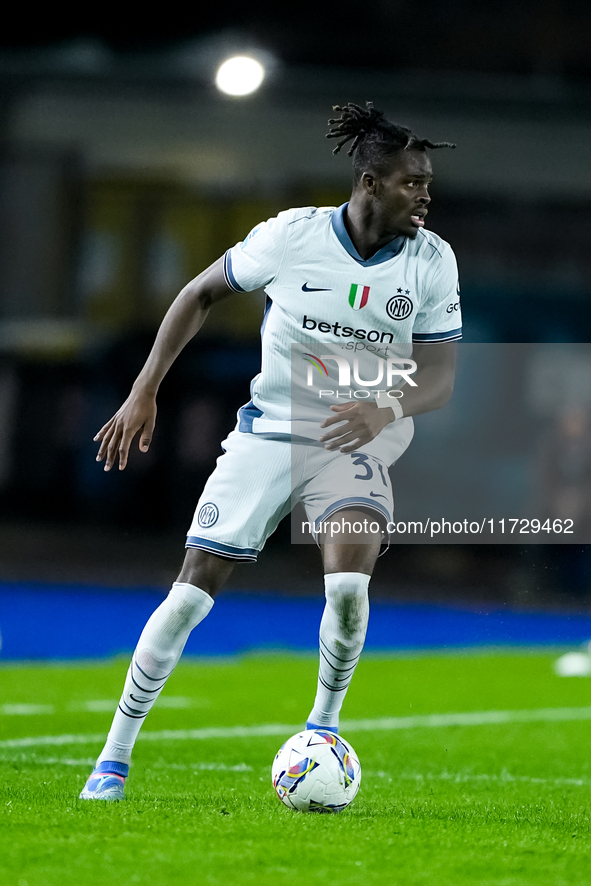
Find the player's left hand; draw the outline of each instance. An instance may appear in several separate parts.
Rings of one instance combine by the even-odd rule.
[[[339,450],[344,453],[352,452],[373,440],[386,425],[394,421],[394,414],[391,408],[379,408],[375,402],[361,402],[357,402],[335,405],[330,410],[336,414],[326,419],[321,423],[320,428],[326,428],[338,425],[331,430],[321,436],[319,440],[324,443],[327,450]]]

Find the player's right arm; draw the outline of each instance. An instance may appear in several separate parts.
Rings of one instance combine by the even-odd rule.
[[[162,322],[147,360],[133,386],[129,396],[114,416],[103,426],[93,440],[101,442],[96,461],[105,460],[105,471],[110,471],[118,457],[120,471],[126,467],[130,446],[136,434],[140,432],[139,449],[147,453],[151,442],[157,414],[156,397],[160,385],[170,367],[185,346],[201,328],[212,304],[232,294],[224,275],[224,261],[223,256],[185,286],[170,307]]]

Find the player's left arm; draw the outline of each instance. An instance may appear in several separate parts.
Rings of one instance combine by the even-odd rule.
[[[413,358],[417,364],[417,371],[413,376],[416,386],[405,385],[403,397],[397,402],[402,405],[404,417],[417,415],[438,409],[445,405],[451,397],[454,385],[456,360],[456,342],[445,342],[436,344],[413,345]],[[344,453],[353,451],[370,442],[389,424],[397,420],[391,407],[378,408],[375,402],[357,401],[350,403],[330,407],[334,414],[321,424],[321,428],[331,428],[319,438],[328,450],[340,449]]]

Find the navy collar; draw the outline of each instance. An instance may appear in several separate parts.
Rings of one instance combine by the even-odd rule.
[[[366,260],[361,257],[357,251],[346,228],[344,216],[348,203],[346,203],[333,211],[331,220],[333,229],[337,237],[341,244],[351,257],[355,259],[361,266],[368,267],[382,263],[398,255],[403,248],[406,238],[402,236],[396,237],[380,249],[372,256]]]

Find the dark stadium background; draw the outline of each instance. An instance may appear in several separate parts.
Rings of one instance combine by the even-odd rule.
[[[454,140],[459,148],[434,157],[436,177],[429,225],[453,245],[460,265],[467,340],[486,342],[585,342],[590,340],[591,138],[591,12],[554,1],[477,7],[460,0],[417,4],[371,1],[362,5],[299,3],[297,9],[232,3],[202,11],[193,19],[134,20],[127,28],[108,21],[18,22],[0,37],[0,532],[0,581],[45,581],[107,586],[168,586],[182,560],[184,535],[200,490],[258,368],[261,298],[237,297],[214,310],[199,340],[187,348],[162,387],[155,445],[148,456],[133,455],[126,473],[106,475],[96,463],[93,436],[124,398],[150,347],[158,323],[178,289],[261,220],[288,206],[338,204],[347,199],[351,172],[346,156],[333,157],[324,133],[332,104],[368,100],[430,139]],[[591,553],[586,546],[400,545],[379,563],[374,584],[380,596],[426,601],[487,600],[513,606],[587,608],[591,591]],[[232,588],[322,594],[319,558],[313,547],[291,546],[287,524],[272,538],[258,566],[237,567]],[[226,52],[263,50],[276,60],[262,89],[251,97],[229,100],[211,86],[215,64]]]

